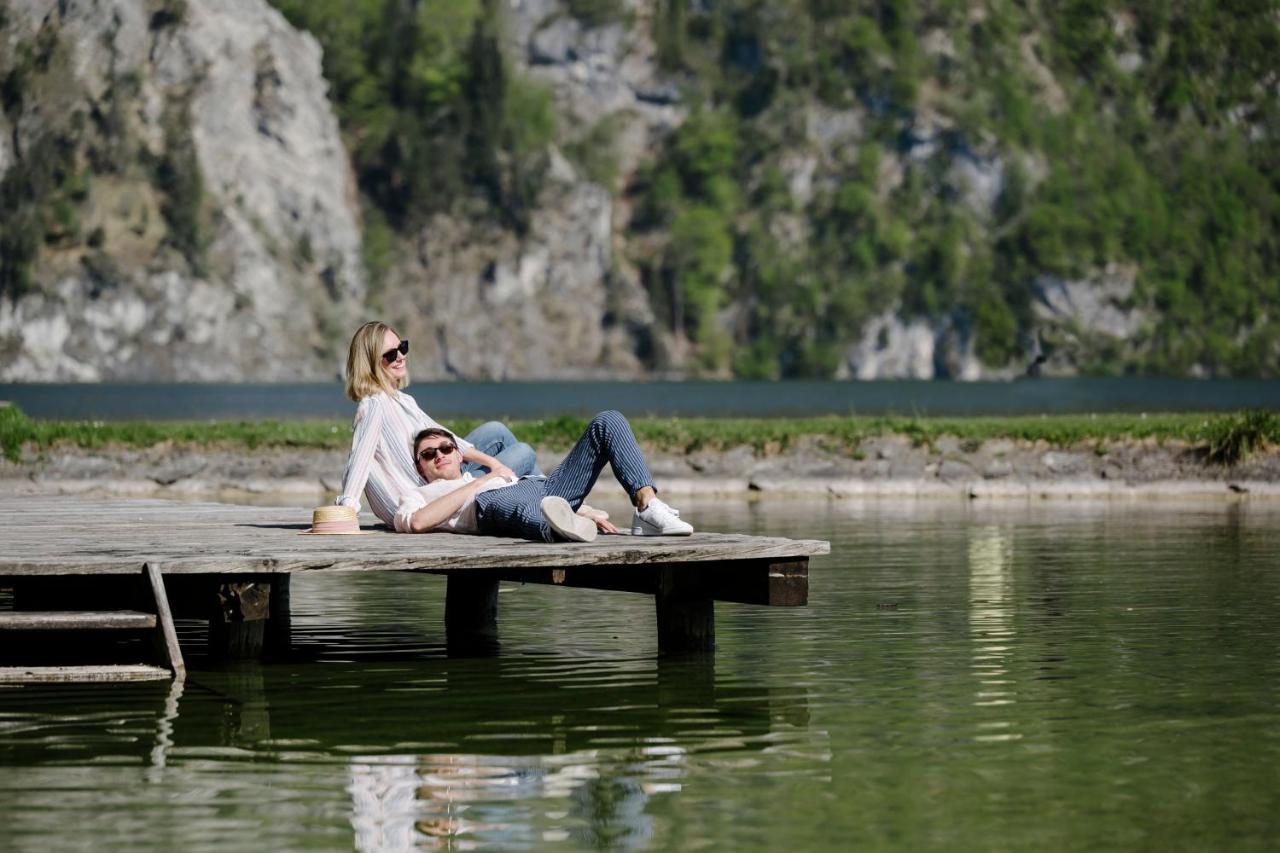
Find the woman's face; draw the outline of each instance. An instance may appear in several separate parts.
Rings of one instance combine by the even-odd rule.
[[[388,329],[385,333],[381,350],[383,354],[380,358],[380,366],[390,378],[394,384],[398,385],[407,375],[407,356],[398,350],[401,341],[394,331]],[[393,357],[389,362],[385,354],[394,351]]]

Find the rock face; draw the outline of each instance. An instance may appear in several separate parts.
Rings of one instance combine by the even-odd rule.
[[[973,338],[969,327],[959,315],[937,319],[913,318],[905,322],[893,311],[875,317],[866,324],[859,339],[846,350],[844,366],[838,377],[865,380],[888,379],[924,379],[945,378],[970,381],[986,378],[1006,378],[1002,373],[985,369],[975,355]]]
[[[289,381],[329,379],[340,372],[350,332],[363,320],[382,316],[414,342],[413,374],[427,379],[628,378],[649,376],[664,361],[675,375],[697,369],[696,346],[660,321],[633,262],[661,253],[662,239],[631,232],[634,181],[689,114],[676,80],[660,71],[653,35],[659,0],[616,0],[613,16],[593,24],[573,15],[567,0],[505,0],[502,30],[513,71],[550,91],[560,130],[546,152],[549,173],[523,236],[459,210],[397,237],[379,293],[369,294],[362,262],[360,202],[322,74],[319,43],[291,27],[265,0],[0,0],[0,79],[35,51],[24,97],[0,110],[0,177],[28,168],[52,146],[70,149],[78,220],[43,232],[28,287],[7,292],[0,276],[0,381],[201,380]],[[991,139],[967,138],[924,91],[901,141],[883,151],[869,184],[879,198],[926,174],[926,192],[957,198],[979,227],[989,226],[1014,172],[1039,180],[1036,163],[1009,164]],[[776,163],[781,185],[795,204],[769,221],[770,235],[800,259],[814,238],[808,211],[848,181],[878,117],[865,103],[840,108],[797,98]],[[1046,372],[1073,373],[1098,352],[1122,349],[1149,324],[1150,316],[1133,303],[1135,270],[1109,266],[1080,282],[1042,276],[1029,283]],[[920,318],[896,308],[873,315],[842,348],[838,379],[1000,379],[1021,368],[991,369],[977,358],[972,321],[959,312]],[[921,42],[930,55],[952,57],[958,48],[940,29]],[[743,325],[744,305],[726,305],[719,316],[725,326]],[[586,146],[612,165],[603,175],[578,155]],[[1050,97],[1053,77],[1023,44]]]
[[[20,168],[43,134],[58,134],[84,160],[95,139],[86,117],[109,116],[114,123],[95,142],[116,144],[115,159],[89,177],[82,230],[96,229],[98,245],[52,246],[35,262],[35,288],[16,299],[0,299],[0,381],[80,381],[163,378],[276,380],[329,378],[340,368],[341,334],[357,320],[365,294],[358,209],[352,177],[320,68],[320,49],[314,39],[293,29],[262,0],[207,0],[185,4],[158,4],[135,0],[10,0],[5,40],[11,45],[41,39],[56,45],[46,72],[37,76],[13,134],[16,150],[0,149],[0,167]],[[193,234],[184,259],[161,224],[162,214],[173,215],[176,193],[155,177],[154,163],[170,163],[170,181],[193,180],[196,190],[185,195]]]
[[[458,217],[438,216],[416,236],[412,253],[401,258],[391,276],[383,303],[387,316],[401,319],[399,332],[415,341],[414,376],[427,379],[612,378],[642,376],[646,369],[639,352],[654,333],[654,316],[635,272],[622,259],[621,236],[629,211],[626,199],[586,177],[553,146],[547,180],[528,234],[524,237]],[[658,77],[644,20],[653,14],[653,2],[635,2],[629,8],[632,26],[615,23],[591,28],[568,14],[557,0],[513,0],[507,10],[508,53],[520,74],[549,88],[561,123],[561,145],[573,144],[607,122],[611,130],[604,138],[622,180],[639,166],[651,148],[685,119],[676,91]]]
[[[642,370],[623,322],[613,320],[629,302],[644,305],[642,294],[629,293],[625,282],[611,282],[612,210],[610,196],[602,187],[577,179],[569,165],[557,157],[543,207],[523,241],[496,226],[474,225],[445,216],[436,217],[418,236],[415,253],[395,269],[385,300],[387,316],[401,318],[399,332],[414,341],[413,376],[434,379],[460,378],[494,380],[554,376],[573,378],[636,375]]]
[[[563,126],[588,130],[606,120],[615,122],[613,145],[621,174],[631,174],[650,149],[685,120],[678,87],[659,73],[655,56],[656,49],[649,35],[657,0],[626,0],[619,21],[593,27],[566,13],[562,0],[511,0],[508,10],[510,52],[522,73],[551,87]]]
[[[1094,352],[1122,349],[1130,344],[1153,319],[1149,311],[1134,302],[1136,268],[1112,263],[1087,278],[1068,280],[1049,275],[1037,276],[1032,283],[1033,309],[1038,324],[1046,373],[1073,374]]]

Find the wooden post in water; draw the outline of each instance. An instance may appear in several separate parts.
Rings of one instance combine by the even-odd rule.
[[[287,657],[291,649],[291,603],[290,584],[291,574],[276,574],[271,580],[269,611],[264,642],[266,655],[275,658]]]
[[[260,659],[263,651],[267,622],[270,612],[272,580],[256,577],[224,576],[219,579],[211,604],[213,609],[209,616],[209,652],[211,657],[229,660]]]
[[[711,651],[715,649],[714,603],[697,576],[686,567],[663,566],[659,571],[655,599],[659,653],[666,654]]]
[[[498,574],[491,571],[476,570],[454,572],[447,575],[445,614],[446,640],[447,651],[452,656],[489,656],[497,653],[499,647],[497,617]]]

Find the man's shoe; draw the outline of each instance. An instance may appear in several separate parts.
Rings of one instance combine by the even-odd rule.
[[[540,501],[542,515],[558,538],[568,541],[581,542],[593,542],[598,534],[598,528],[593,521],[577,514],[566,499],[556,496],[547,496]]]
[[[643,510],[637,509],[633,514],[631,533],[637,536],[654,536],[659,535],[676,536],[691,535],[694,531],[692,525],[680,519],[678,512],[657,498],[652,498]]]

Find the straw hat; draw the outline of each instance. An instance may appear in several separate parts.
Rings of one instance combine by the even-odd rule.
[[[313,511],[313,517],[312,528],[299,533],[314,535],[354,535],[371,533],[373,531],[364,531],[359,528],[356,510],[351,507],[335,505],[316,507]]]

